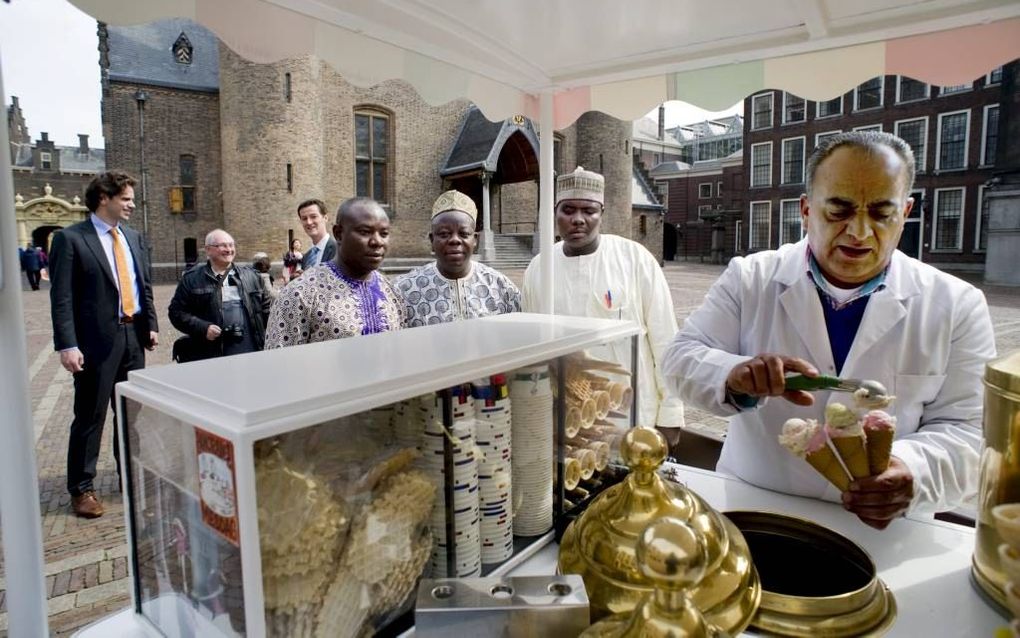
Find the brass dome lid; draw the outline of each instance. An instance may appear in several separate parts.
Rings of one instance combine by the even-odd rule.
[[[668,448],[664,437],[653,428],[639,427],[628,430],[621,442],[620,454],[631,471],[624,481],[608,489],[594,500],[583,514],[567,528],[560,545],[559,568],[561,573],[582,575],[588,593],[593,621],[611,614],[631,612],[653,588],[653,581],[642,572],[636,554],[638,539],[649,525],[667,517],[676,518],[690,526],[702,537],[705,548],[704,577],[687,591],[692,601],[703,613],[707,622],[731,634],[737,634],[748,626],[758,607],[761,595],[760,581],[750,558],[750,550],[740,531],[698,496],[683,486],[663,480],[656,471],[666,458]]]
[[[647,595],[631,614],[618,614],[598,622],[582,633],[580,638],[721,638],[728,635],[706,621],[703,614],[689,598],[688,591],[697,586],[705,576],[708,559],[706,536],[682,520],[667,517],[649,525],[639,537],[636,547],[636,555],[641,572],[655,585],[654,593]]]

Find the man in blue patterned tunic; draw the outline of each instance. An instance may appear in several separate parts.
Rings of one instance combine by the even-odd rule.
[[[403,300],[405,315],[405,327],[415,327],[520,311],[521,307],[519,289],[504,274],[471,259],[477,242],[476,222],[477,208],[468,196],[456,190],[449,190],[440,195],[433,207],[429,237],[436,260],[397,278],[394,284]]]
[[[281,292],[271,311],[267,327],[265,349],[311,343],[400,329],[403,323],[403,309],[399,297],[390,282],[377,272],[388,246],[390,227],[388,215],[377,202],[368,198],[351,198],[341,204],[333,230],[338,246],[336,259],[307,269],[301,277],[290,282]]]

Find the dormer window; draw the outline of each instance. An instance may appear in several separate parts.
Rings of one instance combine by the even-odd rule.
[[[192,60],[193,47],[190,41],[183,31],[173,45],[172,50],[175,61],[180,64],[191,64]]]

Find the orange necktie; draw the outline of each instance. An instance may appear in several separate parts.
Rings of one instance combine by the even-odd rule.
[[[122,314],[126,317],[133,317],[136,310],[133,298],[133,291],[131,283],[126,255],[123,247],[120,241],[120,233],[118,228],[114,227],[110,231],[113,238],[113,249],[117,273],[118,284],[120,289],[121,305]]]

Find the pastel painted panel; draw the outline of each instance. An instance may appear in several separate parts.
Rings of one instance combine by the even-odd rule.
[[[667,74],[667,94],[669,100],[679,100],[710,111],[720,111],[730,108],[748,95],[766,87],[763,83],[763,63],[759,61],[751,61],[676,73]]]
[[[851,46],[769,59],[764,62],[764,88],[782,89],[794,95],[811,100],[828,100],[839,96],[866,81],[886,73],[886,50],[882,42]]]
[[[561,130],[569,126],[584,113],[592,109],[591,87],[584,86],[567,90],[556,94],[554,98],[554,130]]]
[[[633,120],[639,118],[658,105],[667,100],[667,83],[664,75],[601,84],[592,86],[590,110],[596,110],[623,120]]]
[[[250,61],[258,63],[268,63],[315,53],[315,22],[313,18],[258,0],[233,0],[229,2],[220,2],[213,0],[202,0],[196,7],[196,19],[217,34],[224,43],[237,53]]]
[[[121,0],[117,1],[103,0],[68,0],[74,5],[85,13],[101,21],[114,25],[134,25],[162,19],[175,17],[186,18],[194,18],[196,14],[196,0]]]
[[[452,100],[466,97],[469,80],[469,72],[447,63],[407,50],[404,57],[405,67],[401,77],[413,85],[423,100],[433,106],[443,104]]]
[[[905,38],[894,39],[887,42],[887,73],[898,74],[942,86],[968,83],[989,72],[996,67],[1020,57],[1020,19],[1013,18],[994,23],[960,28]]]
[[[357,86],[370,87],[390,79],[402,77],[405,69],[405,51],[400,48],[339,27],[320,22],[316,24],[315,41],[316,53],[348,81]]]
[[[471,74],[469,79],[466,97],[474,103],[490,121],[498,121],[519,114],[532,119],[537,119],[537,109],[533,113],[530,109],[532,102],[525,99],[525,94],[514,88],[476,74]]]

